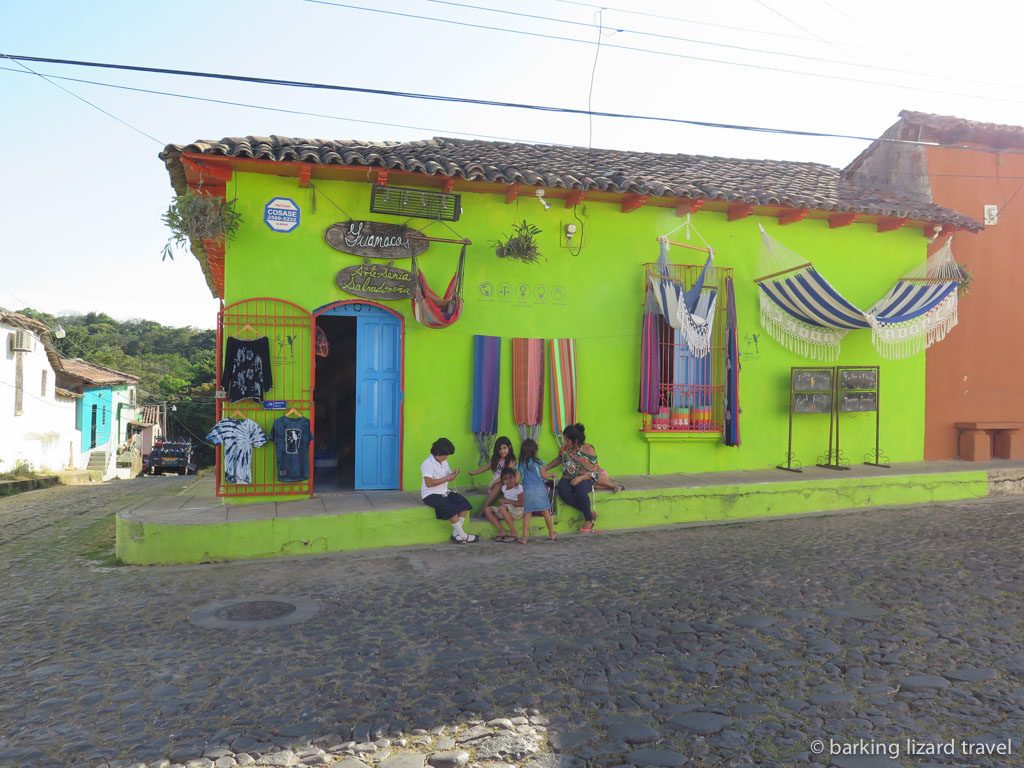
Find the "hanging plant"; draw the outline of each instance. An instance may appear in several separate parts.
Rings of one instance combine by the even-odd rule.
[[[503,241],[500,239],[492,241],[496,255],[500,258],[508,258],[530,263],[538,262],[540,255],[539,249],[534,237],[542,232],[539,228],[523,220],[521,224],[513,225],[511,235]]]
[[[206,239],[222,242],[226,239],[233,239],[243,218],[235,209],[236,199],[224,200],[218,197],[205,195],[189,189],[182,195],[177,195],[162,216],[162,220],[171,231],[171,236],[163,248],[163,261],[169,257],[173,260],[175,249],[185,249],[189,242],[196,243]]]

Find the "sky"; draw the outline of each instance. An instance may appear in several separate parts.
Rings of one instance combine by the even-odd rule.
[[[0,7],[0,53],[272,78],[769,128],[877,138],[905,109],[1024,126],[1024,84],[1013,82],[1019,67],[1021,4],[980,0],[969,4],[913,0],[732,0],[720,3],[643,0],[608,0],[609,5],[573,0],[357,0],[333,2],[304,0],[144,0],[4,0]],[[399,141],[445,136],[591,146],[596,148],[848,164],[868,141],[720,129],[646,120],[550,114],[531,111],[31,62],[0,60],[0,307],[53,313],[102,311],[118,319],[143,318],[174,326],[215,327],[218,306],[190,252],[162,262],[160,252],[169,235],[160,218],[174,194],[159,154],[165,144],[244,135]]]

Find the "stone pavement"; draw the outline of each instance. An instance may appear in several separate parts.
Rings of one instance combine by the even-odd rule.
[[[112,514],[150,496],[177,492],[193,478],[146,478],[94,486],[54,487],[0,500],[0,766],[128,766],[337,765],[346,768],[456,768],[462,765],[567,768],[629,766],[1015,766],[1024,756],[1024,507],[1017,497],[722,525],[682,526],[513,544],[440,545],[196,566],[104,568],[88,562],[81,554],[112,546]],[[255,629],[216,625],[229,625],[253,617]]]

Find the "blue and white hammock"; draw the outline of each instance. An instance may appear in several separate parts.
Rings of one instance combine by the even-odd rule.
[[[679,281],[672,279],[667,257],[669,244],[666,238],[661,240],[661,247],[655,273],[648,273],[648,279],[661,314],[671,327],[680,333],[687,346],[694,356],[702,358],[708,355],[710,350],[717,291],[710,288],[705,291],[705,283],[709,268],[713,266],[713,251],[709,253],[707,260],[693,286],[685,290]]]
[[[874,346],[885,359],[901,359],[917,353],[942,339],[957,323],[957,289],[964,276],[954,259],[948,242],[923,264],[902,277],[889,292],[866,312],[849,302],[817,272],[814,266],[766,234],[762,228],[761,273],[766,276],[759,278],[761,323],[771,337],[792,351],[809,358],[834,361],[839,357],[841,340],[849,330],[871,329]]]

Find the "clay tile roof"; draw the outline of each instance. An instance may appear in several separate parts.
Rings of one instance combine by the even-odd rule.
[[[83,380],[87,383],[95,385],[116,384],[131,384],[139,382],[139,378],[133,375],[84,361],[78,358],[61,360],[63,369],[67,373]]]
[[[997,149],[1018,148],[1024,147],[1024,127],[974,121],[952,116],[945,116],[905,110],[900,112],[900,138],[937,142],[944,144],[959,143],[978,144]]]
[[[160,406],[152,405],[148,406],[143,406],[137,418],[138,422],[148,425],[154,425],[160,423]]]
[[[10,311],[0,307],[0,323],[30,331],[35,334],[43,345],[46,354],[52,368],[57,372],[62,371],[62,362],[54,346],[51,335],[51,328],[44,323],[22,314]]]

